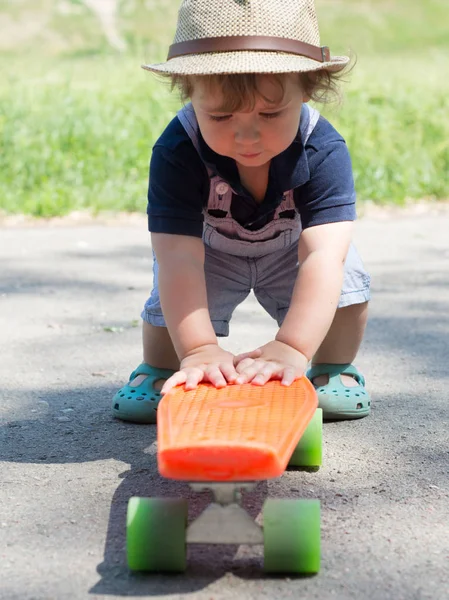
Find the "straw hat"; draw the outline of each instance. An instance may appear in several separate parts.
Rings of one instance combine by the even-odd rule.
[[[350,60],[345,56],[331,57],[329,47],[321,46],[314,0],[183,0],[179,10],[177,29],[173,43],[170,47],[166,63],[143,65],[146,70],[167,74],[196,75],[241,73],[272,73],[303,72],[324,69],[339,72]]]

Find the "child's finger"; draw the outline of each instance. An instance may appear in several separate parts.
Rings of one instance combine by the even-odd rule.
[[[246,383],[251,382],[254,378],[259,372],[259,367],[257,364],[253,363],[253,365],[248,367],[241,372],[240,373],[236,381],[237,384],[242,384]]]
[[[225,364],[220,364],[220,369],[225,378],[228,383],[234,383],[238,377],[238,373],[232,364],[224,363]]]
[[[296,378],[295,369],[293,368],[288,367],[284,369],[284,370],[281,382],[281,384],[285,386],[289,386],[294,382]]]
[[[228,384],[221,370],[218,366],[211,366],[207,368],[206,374],[207,378],[215,387],[220,388],[224,387]]]
[[[266,383],[271,379],[271,375],[263,374],[259,373],[252,379],[251,384],[255,385],[262,386]]]
[[[174,373],[171,377],[167,379],[161,389],[161,395],[166,394],[172,388],[185,382],[187,377],[186,373],[183,371],[179,371]]]
[[[242,359],[239,363],[235,365],[236,371],[240,374],[248,370],[248,367],[249,369],[251,365],[254,365],[254,359],[248,357],[243,359]]]
[[[262,352],[263,351],[259,348],[252,351],[244,353],[239,354],[234,357],[234,365],[238,364],[242,361],[248,358],[255,359],[261,356]]]
[[[251,383],[257,385],[263,385],[273,378],[277,370],[274,365],[266,365],[258,372],[252,380]]]
[[[184,388],[186,391],[195,389],[201,381],[203,381],[205,374],[204,370],[200,368],[192,368],[188,370],[187,375],[185,382]]]

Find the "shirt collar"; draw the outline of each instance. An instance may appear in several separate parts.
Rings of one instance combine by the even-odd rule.
[[[310,173],[301,131],[305,131],[308,126],[303,124],[308,117],[308,112],[303,105],[301,113],[301,119],[297,134],[291,145],[272,159],[270,167],[270,178],[274,178],[273,184],[277,192],[282,194],[306,183],[310,178]],[[201,157],[213,173],[217,174],[229,183],[236,193],[244,193],[240,180],[236,163],[233,159],[215,153],[206,143],[198,129],[200,153]]]

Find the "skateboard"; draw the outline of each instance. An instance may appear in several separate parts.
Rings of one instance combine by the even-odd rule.
[[[320,565],[320,505],[318,500],[284,499],[266,499],[263,508],[263,527],[256,523],[241,505],[242,494],[255,488],[258,482],[281,477],[288,465],[316,471],[321,465],[322,448],[322,414],[314,387],[304,376],[287,387],[273,380],[262,386],[248,384],[227,386],[219,390],[208,384],[200,384],[195,390],[185,391],[180,385],[164,396],[158,407],[157,442],[158,470],[167,479],[188,481],[194,491],[211,490],[214,500],[194,522],[187,523],[187,500],[178,498],[144,498],[134,497],[129,500],[127,516],[127,561],[131,571],[182,572],[186,569],[186,544],[264,544],[264,571],[272,573],[317,573]]]

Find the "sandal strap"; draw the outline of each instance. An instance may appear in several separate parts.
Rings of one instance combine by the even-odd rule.
[[[353,376],[359,385],[365,386],[365,379],[355,366],[351,364],[338,364],[323,363],[312,366],[307,372],[307,376],[310,380],[321,375],[328,375],[330,380],[333,377],[344,374]]]
[[[141,363],[131,374],[128,381],[131,381],[139,375],[146,375],[150,377],[154,378],[154,380],[159,379],[167,379],[172,376],[175,372],[174,370],[158,368],[150,365],[146,363]]]

